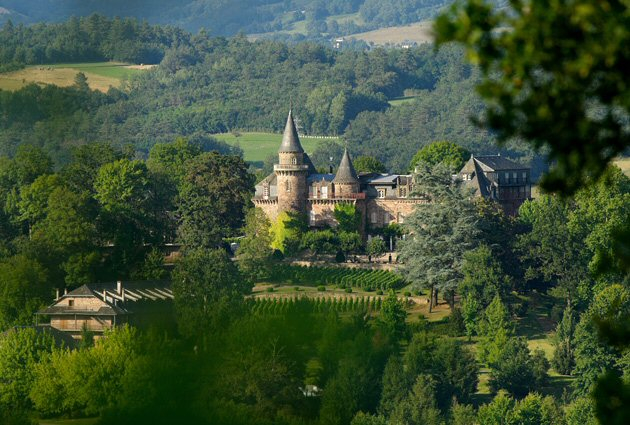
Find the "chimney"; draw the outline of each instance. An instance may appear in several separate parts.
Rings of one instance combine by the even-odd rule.
[[[117,293],[118,295],[122,295],[123,288],[122,283],[123,282],[119,280],[118,282],[117,280]]]
[[[64,295],[67,295],[68,291],[67,288],[64,288]]]
[[[58,288],[56,288],[56,292],[55,301],[57,301],[60,297],[60,292]]]
[[[121,294],[122,302],[125,302],[125,290],[123,287],[121,290]]]
[[[102,301],[107,302],[106,294],[106,290],[104,288],[102,293],[103,299],[104,300]]]

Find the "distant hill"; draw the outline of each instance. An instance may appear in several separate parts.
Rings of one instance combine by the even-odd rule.
[[[298,34],[310,38],[346,35],[390,26],[403,25],[431,18],[453,0],[282,0],[109,0],[0,0],[0,24],[10,19],[14,23],[61,22],[72,16],[87,16],[96,12],[107,16],[133,17],[153,23],[173,25],[195,32],[203,28],[212,35],[232,35],[242,32],[249,34]],[[347,15],[355,16],[348,20]]]

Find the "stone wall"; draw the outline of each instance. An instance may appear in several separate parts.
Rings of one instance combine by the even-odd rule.
[[[278,206],[278,201],[274,199],[274,200],[253,199],[253,202],[256,207],[261,208],[266,215],[272,223],[276,221],[279,213]]]
[[[277,171],[278,211],[290,211],[305,212],[305,202],[308,195],[308,189],[306,185],[306,172],[296,171]]]
[[[428,203],[426,200],[414,199],[369,199],[367,202],[366,215],[366,219],[369,226],[375,228],[383,227],[391,223],[403,223],[405,217],[412,213],[415,205]]]

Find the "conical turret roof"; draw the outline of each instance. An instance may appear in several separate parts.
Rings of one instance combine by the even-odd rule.
[[[336,174],[334,180],[333,178],[333,183],[359,183],[358,177],[351,160],[347,150],[345,148],[343,156]]]
[[[290,109],[287,120],[285,128],[283,135],[282,142],[278,152],[280,153],[285,152],[292,152],[303,153],[304,151],[299,140],[297,129],[296,129],[292,114],[292,110]]]

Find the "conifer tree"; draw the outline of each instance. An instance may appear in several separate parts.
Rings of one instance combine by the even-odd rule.
[[[430,289],[431,293],[429,308],[430,312],[437,301],[438,291],[445,291],[452,309],[454,305],[455,290],[462,277],[462,259],[465,252],[472,248],[477,234],[475,209],[469,198],[461,189],[459,182],[453,180],[447,168],[440,164],[433,168],[420,164],[413,179],[416,183],[416,195],[425,196],[430,203],[416,205],[415,210],[404,221],[410,236],[399,244],[399,259],[403,264],[402,270],[408,280],[421,289]]]

